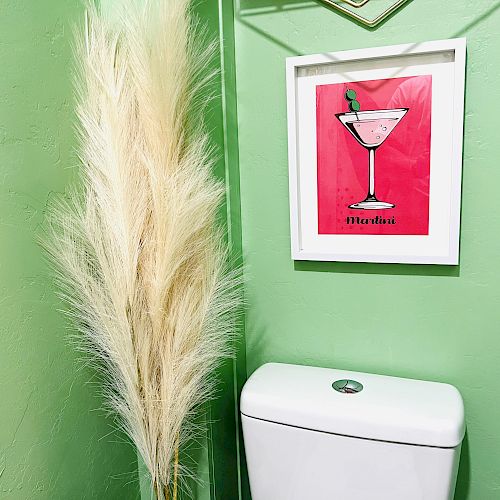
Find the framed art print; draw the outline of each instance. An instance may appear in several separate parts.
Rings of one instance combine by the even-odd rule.
[[[465,55],[465,39],[448,40],[287,58],[287,82],[292,259],[299,260],[443,264],[458,265],[459,244]]]

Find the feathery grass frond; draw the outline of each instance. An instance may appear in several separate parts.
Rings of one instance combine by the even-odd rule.
[[[230,355],[231,338],[235,331],[234,314],[239,304],[239,272],[230,270],[223,229],[216,222],[224,191],[221,183],[212,176],[213,156],[203,124],[203,102],[211,75],[203,71],[211,52],[200,48],[188,0],[128,0],[118,22],[106,19],[91,3],[88,8],[84,32],[78,39],[76,50],[79,151],[83,192],[74,191],[51,207],[46,248],[57,266],[60,288],[89,350],[103,364],[107,377],[106,394],[122,425],[142,455],[158,495],[168,495],[173,479],[173,464],[176,451],[197,433],[193,419],[200,406],[214,394],[214,370],[223,357]]]

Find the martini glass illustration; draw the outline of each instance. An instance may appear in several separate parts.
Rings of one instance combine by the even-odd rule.
[[[367,197],[363,200],[348,206],[352,209],[375,210],[394,208],[394,204],[378,200],[375,194],[375,152],[387,138],[407,112],[409,108],[399,108],[397,109],[369,110],[365,111],[356,111],[341,113],[335,115],[360,144],[368,150],[369,156],[369,181]]]

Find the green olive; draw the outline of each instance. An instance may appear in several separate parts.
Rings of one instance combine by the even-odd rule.
[[[352,100],[349,104],[349,109],[353,112],[358,112],[360,109],[360,103],[356,100]]]
[[[348,89],[345,94],[346,101],[347,100],[351,101],[355,100],[357,95],[355,91],[351,89]]]

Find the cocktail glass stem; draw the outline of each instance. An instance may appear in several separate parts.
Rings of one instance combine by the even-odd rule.
[[[375,148],[369,148],[369,187],[368,198],[376,198],[375,195]]]

